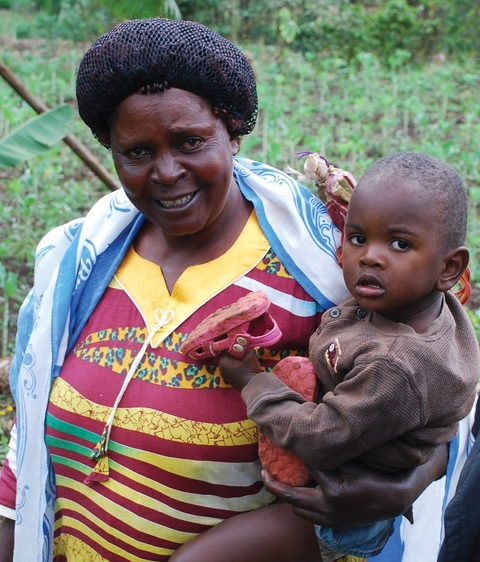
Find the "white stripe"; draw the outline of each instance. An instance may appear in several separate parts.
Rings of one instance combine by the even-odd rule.
[[[279,307],[284,309],[299,317],[305,318],[314,316],[316,313],[316,303],[312,301],[305,301],[292,296],[271,287],[249,277],[243,277],[233,284],[252,291],[262,290],[266,293],[272,303]]]

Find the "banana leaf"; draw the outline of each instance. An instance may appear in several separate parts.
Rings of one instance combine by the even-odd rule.
[[[68,103],[54,108],[42,114],[28,122],[6,137],[0,140],[0,168],[10,168],[14,167],[23,161],[35,155],[44,153],[48,151],[66,136],[67,132],[67,124],[74,114],[73,108]]]

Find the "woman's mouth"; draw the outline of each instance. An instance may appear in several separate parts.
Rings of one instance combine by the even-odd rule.
[[[188,204],[194,197],[199,190],[183,197],[173,200],[157,200],[161,207],[168,209],[182,206]]]

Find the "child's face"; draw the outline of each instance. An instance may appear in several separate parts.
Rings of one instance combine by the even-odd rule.
[[[439,297],[436,284],[444,265],[444,255],[436,241],[438,231],[434,225],[439,216],[421,196],[421,185],[400,178],[390,179],[386,182],[380,178],[373,177],[364,183],[360,182],[355,190],[350,203],[346,220],[343,254],[343,268],[346,284],[353,297],[365,308],[379,312],[393,320],[415,315]]]

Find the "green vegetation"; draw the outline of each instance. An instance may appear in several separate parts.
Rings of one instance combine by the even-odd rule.
[[[430,16],[410,18],[416,8],[398,0],[386,2],[336,3],[321,0],[275,4],[275,16],[268,20],[269,9],[263,1],[231,0],[220,5],[214,0],[203,1],[201,10],[195,0],[178,0],[177,4],[185,18],[195,18],[234,38],[250,58],[257,76],[260,106],[258,123],[253,133],[243,139],[241,150],[243,156],[264,161],[282,169],[287,165],[301,169],[294,152],[302,150],[317,151],[358,177],[377,158],[398,150],[418,150],[446,160],[457,169],[468,187],[471,201],[468,240],[470,250],[473,292],[469,312],[480,339],[480,146],[480,107],[477,100],[480,82],[478,34],[469,27],[476,4],[461,0],[451,4],[434,1],[423,3]],[[13,353],[16,313],[32,282],[33,255],[36,244],[47,230],[83,214],[107,189],[64,143],[59,143],[46,154],[33,157],[11,170],[0,170],[0,334],[8,334],[2,338],[3,355]],[[50,107],[67,103],[75,108],[75,72],[87,44],[57,38],[53,23],[47,37],[20,38],[22,25],[32,33],[43,16],[71,31],[62,36],[77,39],[68,18],[79,20],[77,9],[84,10],[82,24],[97,36],[110,21],[105,1],[103,13],[92,9],[93,0],[54,0],[38,4],[35,12],[26,3],[12,2],[13,9],[0,9],[0,38],[3,61],[25,84],[31,92]],[[0,140],[37,114],[0,78]],[[70,130],[114,174],[109,152],[98,144],[76,114],[70,122]],[[12,418],[9,394],[0,395],[0,417]],[[436,21],[443,10],[450,10],[448,39],[442,30],[447,24]],[[384,31],[375,35],[370,26],[375,21]],[[447,54],[455,49],[462,56],[454,59]],[[0,422],[0,459],[4,441]],[[466,47],[453,48],[456,37]],[[328,8],[331,18],[320,17]],[[325,41],[329,36],[332,41],[328,50]],[[447,56],[429,57],[441,51]],[[89,25],[94,19],[100,28]]]
[[[441,52],[463,57],[477,54],[480,50],[480,38],[477,31],[479,5],[477,0],[426,0],[422,2],[415,0],[280,0],[273,2],[265,0],[142,0],[135,2],[122,0],[0,0],[0,9],[23,9],[24,13],[34,13],[34,17],[20,22],[15,29],[18,38],[45,37],[89,41],[117,22],[127,18],[166,16],[199,21],[238,42],[247,37],[251,41],[272,45],[289,46],[304,53],[323,53],[332,51],[348,61],[361,52],[372,52],[385,61],[399,49],[409,52],[415,60],[421,60],[426,56]]]

